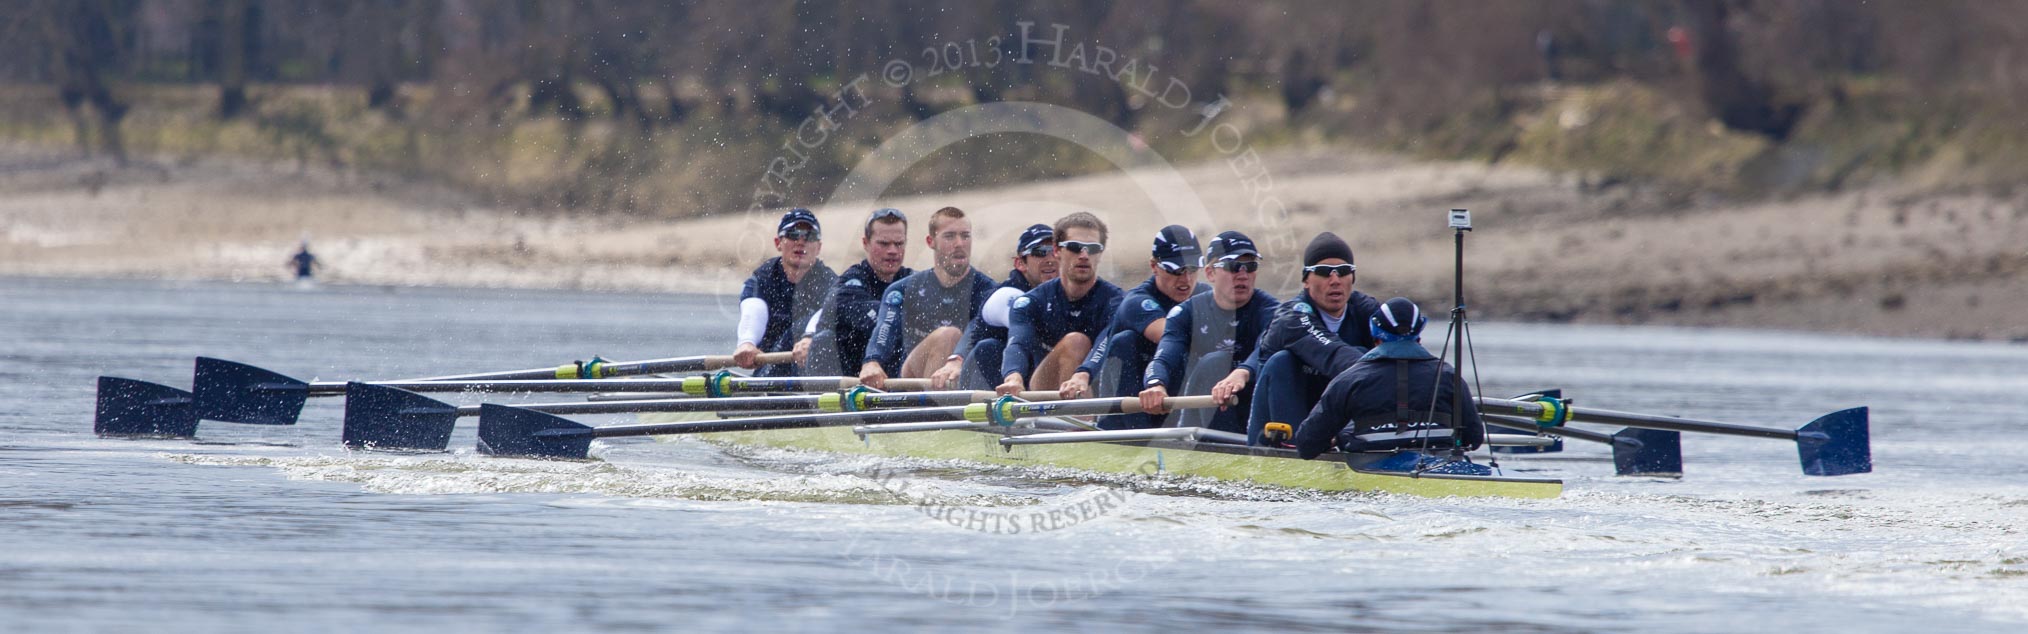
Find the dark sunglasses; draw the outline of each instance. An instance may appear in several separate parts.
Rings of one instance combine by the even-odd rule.
[[[877,221],[892,219],[907,222],[907,218],[902,212],[897,209],[891,208],[883,208],[873,211],[867,221],[868,226]]]
[[[1335,275],[1341,277],[1350,277],[1356,270],[1356,266],[1352,264],[1342,264],[1338,265],[1315,265],[1304,267],[1303,270],[1306,274],[1314,274],[1320,276],[1324,276]]]
[[[821,234],[820,230],[804,226],[793,226],[780,232],[780,237],[790,240],[799,241],[816,241],[821,239]]]
[[[1195,271],[1198,267],[1185,266],[1165,261],[1158,261],[1157,266],[1163,271],[1170,274],[1182,274]]]
[[[1073,254],[1085,254],[1087,253],[1095,255],[1102,253],[1105,249],[1104,243],[1073,241],[1058,241],[1057,246]]]
[[[1026,250],[1020,255],[1027,256],[1048,256],[1054,253],[1055,246],[1046,243],[1033,246]]]
[[[1260,265],[1259,261],[1250,261],[1228,260],[1217,263],[1217,267],[1236,273],[1247,272],[1254,272],[1258,270]]]

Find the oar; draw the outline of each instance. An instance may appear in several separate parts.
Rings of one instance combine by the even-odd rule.
[[[1003,397],[991,403],[883,411],[823,413],[692,422],[638,424],[590,427],[550,414],[497,404],[482,404],[479,451],[498,456],[586,459],[591,441],[597,438],[792,429],[886,423],[934,422],[961,420],[1012,426],[1022,419],[1043,416],[1095,415],[1142,412],[1138,399],[1131,397],[1069,400],[1038,403],[1022,402],[1010,397]],[[1165,402],[1171,408],[1196,408],[1216,406],[1210,396],[1169,397]]]
[[[193,388],[189,393],[170,386],[116,377],[101,377],[94,431],[103,436],[141,435],[187,437],[194,435],[197,419],[247,424],[294,425],[308,396],[342,393],[342,382],[321,384],[341,386],[338,391],[312,392],[310,383],[254,366],[213,358],[197,357]],[[716,370],[732,366],[732,355],[706,355],[630,362],[609,362],[599,359],[546,368],[441,376],[417,380],[498,380],[597,379],[671,372]],[[791,353],[762,353],[758,362],[766,364],[791,362]]]
[[[1806,475],[1829,476],[1871,472],[1869,418],[1868,409],[1864,407],[1843,410],[1824,415],[1801,427],[1792,430],[1569,406],[1556,399],[1545,398],[1539,401],[1522,401],[1481,397],[1476,400],[1483,413],[1519,417],[1535,421],[1539,429],[1558,429],[1566,422],[1614,424],[1645,429],[1680,431],[1790,440],[1796,443],[1803,470]]]
[[[1515,454],[1528,454],[1557,453],[1563,450],[1562,436],[1542,436],[1553,440],[1550,445],[1541,447],[1495,446],[1489,444],[1489,451],[1494,453]],[[1553,388],[1549,389],[1532,391],[1512,397],[1513,400],[1536,400],[1543,397],[1548,397],[1562,399],[1563,395],[1560,389]],[[1532,433],[1537,430],[1532,426],[1525,430]]]
[[[1644,477],[1682,477],[1682,463],[1679,432],[1628,427],[1612,434],[1565,426],[1543,429],[1533,419],[1485,413],[1484,417],[1488,425],[1540,434],[1544,437],[1572,438],[1612,446],[1616,475]]]
[[[451,385],[457,382],[396,382],[372,383],[353,382],[347,386],[342,440],[349,448],[410,451],[445,451],[458,418],[481,415],[481,406],[456,406],[418,394],[416,389]],[[552,414],[603,414],[659,412],[745,412],[806,411],[835,412],[914,407],[958,405],[993,400],[995,393],[983,391],[882,393],[855,386],[851,391],[804,395],[712,398],[689,398],[526,404],[517,407]],[[678,381],[635,380],[595,383],[564,381],[565,387],[611,391],[612,387],[640,384],[644,391],[656,391],[654,383],[687,383],[704,377],[692,377]],[[1031,400],[1055,399],[1056,392],[1028,392],[1021,396]],[[472,382],[491,385],[532,383],[514,381],[506,382]]]
[[[1245,435],[1199,427],[1176,427],[1169,428],[1086,431],[1045,433],[1003,437],[998,441],[1003,446],[1098,442],[1144,442],[1158,440],[1171,440],[1185,442],[1202,442],[1206,441],[1245,446],[1247,442]],[[1210,398],[1206,397],[1185,397],[1190,398]]]
[[[1523,454],[1561,452],[1561,439],[1568,438],[1610,445],[1617,475],[1644,477],[1682,477],[1682,461],[1679,432],[1628,427],[1613,434],[1562,426],[1545,429],[1531,419],[1493,414],[1485,414],[1486,422],[1490,425],[1537,434],[1546,439],[1555,439],[1554,446],[1538,449],[1494,446],[1491,450],[1498,453]],[[1538,401],[1544,398],[1558,399],[1561,404],[1569,406],[1569,401],[1563,399],[1561,389],[1544,389],[1513,397],[1517,401]]]
[[[344,393],[346,382],[307,382],[254,366],[223,360],[200,357],[197,361],[194,385],[197,413],[201,419],[254,424],[294,424],[307,396],[330,396]],[[416,381],[507,381],[540,380],[570,381],[612,378],[669,372],[713,370],[731,366],[731,355],[706,355],[636,362],[608,363],[598,359],[550,368],[431,377]],[[761,354],[761,363],[789,362],[789,353]]]

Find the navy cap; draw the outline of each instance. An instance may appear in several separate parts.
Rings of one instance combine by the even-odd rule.
[[[1378,330],[1404,337],[1412,337],[1420,334],[1427,320],[1421,313],[1418,306],[1411,300],[1401,297],[1395,297],[1383,303],[1372,319],[1373,326]]]
[[[1195,235],[1189,228],[1179,225],[1169,225],[1160,230],[1154,240],[1151,255],[1157,262],[1180,268],[1202,267],[1204,263],[1203,252]]]
[[[778,236],[782,235],[787,229],[796,224],[807,224],[813,229],[822,230],[817,218],[810,210],[798,207],[786,211],[778,224]]]
[[[1253,241],[1245,235],[1236,231],[1227,231],[1219,234],[1212,240],[1209,249],[1209,258],[1213,261],[1222,261],[1234,259],[1246,255],[1253,255],[1258,257],[1259,253]]]
[[[1052,226],[1038,223],[1030,226],[1022,232],[1017,242],[1017,255],[1023,256],[1032,255],[1048,255],[1047,251],[1040,253],[1030,253],[1039,247],[1052,246],[1055,241],[1055,236]]]

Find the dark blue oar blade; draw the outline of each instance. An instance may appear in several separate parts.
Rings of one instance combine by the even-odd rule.
[[[450,404],[401,389],[357,382],[346,385],[346,400],[342,438],[345,445],[356,449],[446,451],[457,419],[457,408]]]
[[[1831,476],[1871,472],[1869,409],[1864,406],[1826,414],[1797,430],[1797,447],[1804,472],[1808,475]]]
[[[199,423],[193,409],[191,392],[156,383],[102,375],[98,380],[94,432],[100,436],[135,436],[187,438],[193,436]]]
[[[300,380],[254,366],[213,358],[197,357],[193,391],[197,418],[245,424],[292,425],[296,423],[308,393],[308,384]]]
[[[586,459],[593,436],[589,433],[549,436],[538,433],[549,430],[589,431],[593,428],[554,415],[516,407],[485,403],[481,407],[479,434],[479,451],[484,454],[507,457]]]
[[[1617,476],[1633,476],[1682,477],[1681,432],[1674,431],[1627,428],[1612,435],[1614,462]]]

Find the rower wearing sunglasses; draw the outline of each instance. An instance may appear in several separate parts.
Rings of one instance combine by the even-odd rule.
[[[957,389],[984,390],[995,384],[1008,336],[1008,312],[1013,301],[1038,285],[1056,278],[1058,271],[1054,254],[1056,241],[1053,227],[1043,224],[1035,224],[1025,229],[1017,241],[1017,248],[1008,275],[987,299],[979,314],[966,329],[958,346],[942,367],[930,375],[933,389]]]
[[[742,290],[733,362],[740,367],[756,371],[760,376],[787,376],[795,373],[792,364],[776,364],[757,368],[758,355],[764,352],[791,352],[804,326],[820,308],[837,275],[818,258],[822,248],[820,223],[808,209],[792,208],[781,217],[774,243],[779,255],[763,262],[745,283]]]
[[[1292,443],[1304,460],[1332,450],[1345,452],[1386,451],[1409,448],[1453,448],[1469,452],[1483,443],[1486,434],[1473,397],[1454,367],[1429,352],[1419,341],[1428,320],[1411,300],[1397,297],[1386,301],[1366,325],[1377,344],[1329,382],[1323,395],[1294,430]]]
[[[1096,396],[1133,397],[1141,391],[1145,368],[1153,357],[1164,333],[1167,312],[1194,295],[1210,291],[1211,287],[1198,281],[1198,274],[1204,263],[1203,252],[1192,230],[1180,225],[1169,225],[1158,232],[1154,239],[1149,264],[1150,275],[1145,281],[1125,293],[1105,333],[1099,337],[1091,352],[1068,380],[1059,386],[1061,398],[1084,398]],[[1108,415],[1100,419],[1099,426],[1106,429],[1135,429],[1156,427],[1160,419],[1143,413]]]
[[[1111,322],[1124,292],[1115,285],[1098,277],[1098,269],[1110,232],[1102,220],[1087,212],[1075,212],[1058,220],[1053,229],[1058,238],[1056,256],[1060,276],[1017,298],[1010,307],[1008,342],[1000,371],[1002,381],[995,390],[1004,395],[1018,394],[1033,385],[1037,390],[1058,388],[1072,375]]]
[[[1331,232],[1318,234],[1304,250],[1303,289],[1295,298],[1280,305],[1252,357],[1243,365],[1254,375],[1255,389],[1248,431],[1249,444],[1261,444],[1261,432],[1268,423],[1283,423],[1292,428],[1303,420],[1331,380],[1376,344],[1370,329],[1365,326],[1380,308],[1380,301],[1353,289],[1357,274],[1350,245]]]
[[[1188,410],[1180,419],[1177,426],[1199,426],[1244,435],[1252,391],[1250,370],[1239,365],[1252,354],[1279,301],[1254,286],[1261,259],[1252,239],[1236,231],[1226,231],[1212,240],[1208,252],[1212,292],[1189,298],[1171,310],[1157,354],[1148,367],[1139,398],[1144,409],[1153,414],[1166,414],[1165,400],[1174,386],[1182,386],[1181,396],[1209,394],[1222,405],[1216,411]]]

